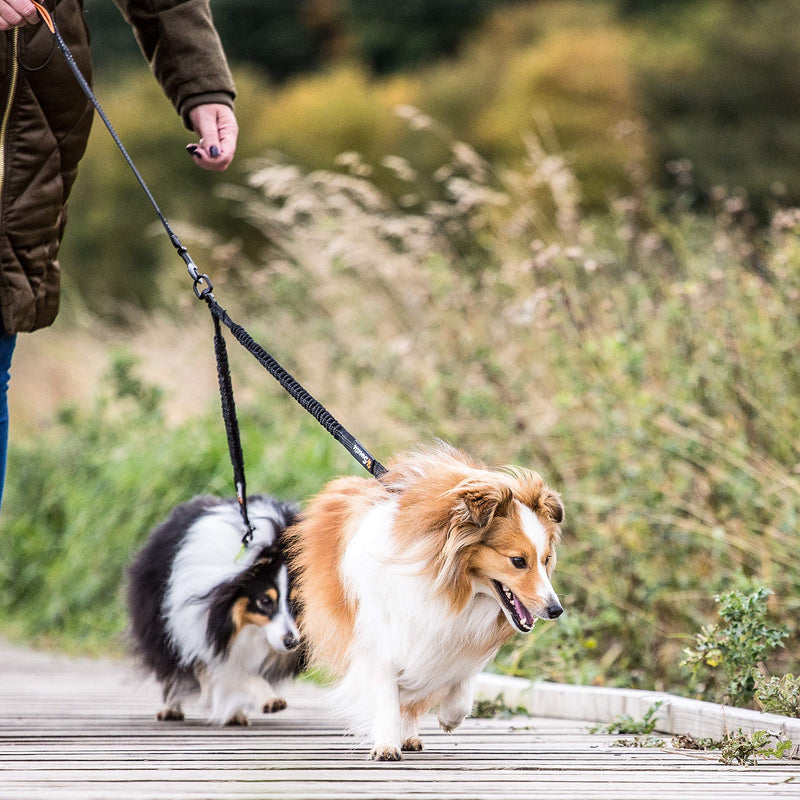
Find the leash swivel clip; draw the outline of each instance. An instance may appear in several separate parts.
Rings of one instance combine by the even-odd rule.
[[[213,289],[213,285],[208,275],[200,272],[198,267],[193,261],[186,248],[180,242],[173,233],[171,237],[179,255],[184,261],[187,267],[188,272],[193,281],[193,289],[197,298],[201,300],[205,300],[212,295]]]
[[[213,286],[209,278],[206,274],[199,273],[194,277],[193,286],[194,293],[199,300],[205,300],[212,294]],[[204,288],[200,288],[204,285],[205,284]]]

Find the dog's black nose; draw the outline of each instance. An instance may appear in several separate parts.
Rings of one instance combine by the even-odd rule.
[[[283,643],[287,650],[292,650],[296,648],[299,644],[299,640],[290,632],[285,635],[283,639]]]
[[[559,617],[563,613],[563,609],[560,604],[556,603],[548,606],[547,610],[548,618],[551,619],[555,619]]]

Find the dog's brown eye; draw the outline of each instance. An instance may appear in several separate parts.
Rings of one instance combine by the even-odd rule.
[[[544,560],[544,565],[546,566],[550,563],[551,559],[551,557],[549,554]]]
[[[513,566],[518,569],[524,569],[527,565],[526,558],[519,556],[515,557],[511,557],[510,560]]]
[[[256,605],[261,612],[267,615],[273,614],[275,609],[275,601],[268,595],[262,595],[256,599]]]

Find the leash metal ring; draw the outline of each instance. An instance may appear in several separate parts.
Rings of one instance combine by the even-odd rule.
[[[205,300],[207,296],[211,294],[213,290],[213,286],[208,276],[201,273],[194,278],[193,287],[195,293],[198,299]],[[199,288],[205,283],[205,288]]]

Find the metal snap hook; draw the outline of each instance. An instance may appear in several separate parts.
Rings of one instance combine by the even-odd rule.
[[[193,286],[194,291],[198,299],[204,300],[213,292],[213,286],[208,276],[199,272],[194,279]],[[204,284],[205,288],[201,288]]]

